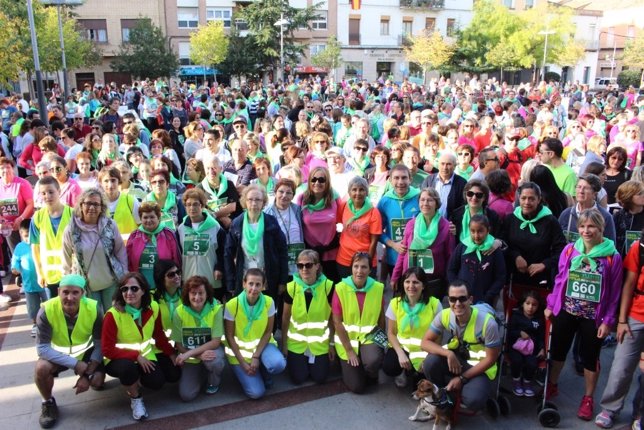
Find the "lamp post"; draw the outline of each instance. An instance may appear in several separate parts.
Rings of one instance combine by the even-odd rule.
[[[614,71],[616,67],[616,38],[621,37],[627,39],[633,39],[636,37],[627,35],[617,34],[611,31],[603,31],[599,33],[600,39],[602,34],[611,35],[613,38],[613,52],[611,60],[611,67],[610,78],[613,78],[614,74]],[[601,42],[599,48],[601,52]]]
[[[284,79],[284,44],[283,40],[284,36],[284,26],[289,24],[289,21],[284,18],[284,14],[281,12],[280,19],[273,24],[280,27],[280,69],[279,78],[283,83]]]
[[[46,105],[44,95],[44,89],[42,79],[42,74],[40,68],[39,53],[34,19],[33,6],[32,0],[27,0],[27,5],[28,19],[30,30],[34,64],[34,69],[36,77],[36,90],[38,94],[38,102],[41,120],[47,125],[48,123]]]
[[[548,35],[554,34],[556,33],[555,31],[546,29],[546,30],[540,32],[537,34],[544,35],[545,35],[544,52],[543,56],[542,71],[542,80],[544,80],[545,82],[546,64],[547,49],[548,41]]]

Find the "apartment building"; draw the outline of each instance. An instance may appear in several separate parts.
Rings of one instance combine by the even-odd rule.
[[[605,77],[617,77],[621,71],[627,70],[628,66],[624,66],[622,60],[624,49],[628,41],[632,40],[640,34],[644,29],[644,21],[641,20],[644,15],[644,2],[640,0],[617,0],[604,3],[604,16],[599,34],[599,54],[597,66],[598,72],[598,76]]]

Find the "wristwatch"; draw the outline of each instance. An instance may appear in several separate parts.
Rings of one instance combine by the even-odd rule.
[[[84,376],[86,376],[89,381],[91,381],[93,379],[94,375],[94,373],[88,374],[89,373],[84,373],[83,377]]]
[[[459,378],[462,384],[463,385],[467,384],[469,381],[470,380],[466,377],[462,375],[459,375]]]

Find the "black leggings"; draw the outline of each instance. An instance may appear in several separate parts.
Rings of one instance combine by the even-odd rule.
[[[315,383],[320,384],[324,383],[328,377],[330,362],[328,354],[317,355],[313,364],[309,364],[309,358],[303,354],[299,354],[289,351],[287,356],[288,370],[290,378],[294,384],[299,385],[305,382],[310,377]]]
[[[562,309],[558,315],[554,318],[552,328],[551,355],[552,359],[556,361],[564,361],[572,344],[575,333],[579,337],[580,343],[579,354],[585,369],[595,373],[598,369],[598,362],[603,340],[597,337],[597,327],[595,321],[570,314]]]
[[[388,376],[393,377],[397,376],[401,374],[403,370],[401,366],[399,361],[398,356],[394,348],[389,348],[385,354],[383,362],[382,367],[383,372]],[[416,371],[413,367],[411,373],[415,376],[422,377],[422,374]],[[405,350],[405,354],[409,357],[409,353]]]
[[[140,380],[143,386],[155,390],[160,389],[167,382],[175,382],[179,380],[181,374],[180,369],[173,364],[169,357],[159,353],[155,355],[157,359],[153,372],[147,373],[143,372],[138,363],[127,359],[118,359],[110,361],[105,368],[108,375],[118,378],[123,386],[130,386]]]

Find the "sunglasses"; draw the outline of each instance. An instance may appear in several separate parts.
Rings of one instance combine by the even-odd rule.
[[[309,181],[312,183],[316,183],[325,184],[326,182],[326,178],[324,177],[314,177]]]
[[[332,111],[332,108],[326,108],[323,110],[328,111]]]
[[[469,299],[467,296],[459,296],[457,297],[451,296],[448,297],[449,302],[453,304],[457,302],[464,303]]]
[[[477,199],[481,199],[484,197],[484,193],[480,192],[467,191],[466,194],[466,196],[470,198],[472,197],[476,197]]]
[[[317,263],[312,263],[308,262],[310,263],[296,263],[297,268],[301,270],[302,269],[307,268],[305,269],[310,269]]]
[[[365,152],[369,149],[365,147],[355,147],[355,149],[356,151]]]
[[[168,278],[173,278],[177,276],[181,277],[181,271],[176,270],[174,271],[167,272],[165,276]]]
[[[460,152],[456,155],[461,156],[470,156],[470,153],[468,152]]]
[[[124,286],[119,289],[122,294],[126,294],[129,290],[130,291],[133,293],[137,293],[141,288],[138,286]]]
[[[74,121],[83,121],[83,118],[74,118]]]

